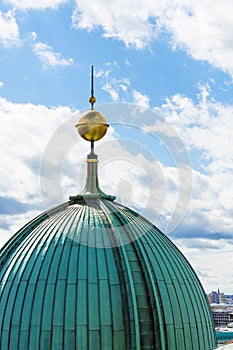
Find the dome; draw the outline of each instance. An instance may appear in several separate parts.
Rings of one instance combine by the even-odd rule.
[[[87,158],[87,175],[85,189],[78,195],[70,197],[69,201],[43,213],[27,224],[13,236],[3,248],[0,255],[0,283],[1,287],[0,306],[0,342],[2,350],[174,350],[207,350],[214,349],[216,345],[215,333],[210,308],[202,286],[190,264],[178,249],[158,228],[134,211],[117,203],[114,196],[108,195],[101,191],[98,180],[97,167],[98,160],[94,150],[95,134],[91,146],[91,152]]]
[[[83,194],[71,198],[68,202],[40,215],[25,226],[6,244],[1,253],[0,266],[1,299],[0,304],[0,340],[3,350],[52,349],[124,350],[129,349],[192,350],[206,350],[215,348],[215,335],[209,306],[203,289],[194,271],[180,251],[163,233],[144,218],[128,208],[117,203],[110,197],[101,193],[91,193],[86,189]],[[95,169],[97,163],[91,163]],[[91,181],[87,177],[87,184]]]

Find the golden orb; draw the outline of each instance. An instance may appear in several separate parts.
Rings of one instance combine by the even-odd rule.
[[[108,126],[107,121],[103,114],[95,110],[91,110],[86,112],[82,115],[80,120],[76,126],[77,129],[81,137],[88,141],[97,141],[99,140],[106,134]]]
[[[93,105],[96,101],[96,98],[94,96],[90,96],[89,101],[89,103]]]

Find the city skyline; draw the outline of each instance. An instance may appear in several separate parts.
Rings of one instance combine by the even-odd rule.
[[[228,294],[233,290],[231,266],[233,261],[232,174],[233,154],[230,146],[232,130],[233,110],[232,78],[233,74],[232,20],[230,15],[233,5],[225,0],[220,4],[209,1],[192,1],[188,4],[183,0],[176,1],[134,2],[117,0],[108,4],[101,0],[88,2],[71,0],[4,0],[0,5],[0,100],[1,144],[0,205],[1,212],[0,239],[1,246],[25,223],[45,209],[41,193],[41,178],[40,167],[43,162],[49,142],[62,125],[74,129],[73,112],[89,108],[88,99],[90,91],[90,65],[95,65],[95,92],[97,99],[96,108],[106,109],[105,114],[111,125],[104,142],[99,144],[100,164],[100,179],[103,190],[111,190],[123,204],[129,205],[153,221],[153,217],[158,216],[158,227],[168,235],[185,255],[197,273],[206,292],[210,292],[218,286]],[[162,132],[176,132],[190,158],[192,177],[189,185],[190,195],[184,209],[184,218],[172,232],[167,228],[183,185],[177,173],[180,167],[174,156],[171,140],[167,143],[158,137],[159,121],[167,126]],[[76,138],[65,156],[62,169],[61,186],[65,200],[76,191],[82,188],[83,163],[90,147]],[[119,120],[108,113],[106,104],[111,104],[110,111],[123,105],[138,105],[150,111],[148,120],[142,120],[140,114]],[[161,194],[160,211],[155,210],[156,202],[152,199]],[[163,184],[163,193],[157,192],[155,178]],[[110,145],[114,146],[113,162],[110,161]],[[146,212],[143,203],[147,201],[149,205]],[[112,171],[113,164],[118,171]],[[77,172],[80,176],[80,185],[77,177]],[[54,205],[59,203],[53,197]]]

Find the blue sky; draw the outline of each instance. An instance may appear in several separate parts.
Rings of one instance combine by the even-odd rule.
[[[54,205],[82,188],[85,176],[84,159],[90,147],[76,135],[73,125],[79,117],[77,111],[87,110],[90,91],[90,65],[95,65],[95,94],[97,98],[96,108],[104,112],[111,125],[107,135],[97,148],[103,166],[100,170],[101,182],[107,191],[115,192],[122,203],[131,206],[157,224],[185,254],[197,272],[207,292],[218,288],[227,293],[233,293],[232,275],[233,251],[232,178],[233,153],[231,149],[233,117],[233,24],[231,16],[233,5],[226,0],[220,2],[207,0],[172,0],[146,1],[115,0],[110,3],[103,0],[36,0],[3,0],[0,4],[0,127],[1,156],[0,191],[0,241],[1,245],[24,224],[44,209],[43,187],[47,172],[39,169],[50,150],[57,151],[53,144],[54,136],[59,135],[63,148],[59,167],[60,197],[52,191],[48,202]],[[169,226],[175,215],[178,221]],[[139,104],[143,110],[136,109]],[[131,103],[135,107],[130,111]]]

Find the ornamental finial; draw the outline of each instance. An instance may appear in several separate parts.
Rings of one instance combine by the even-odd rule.
[[[83,114],[82,115],[76,127],[80,136],[86,140],[91,142],[91,154],[95,155],[94,154],[94,142],[99,140],[106,134],[108,126],[109,126],[106,119],[103,114],[96,110],[94,110],[94,104],[96,100],[94,96],[94,81],[93,64],[91,67],[91,98],[90,96],[89,101],[91,104],[91,110],[88,111]]]
[[[113,200],[116,198],[115,196],[107,195],[100,189],[98,179],[98,158],[94,151],[94,142],[99,140],[106,134],[108,126],[109,126],[106,119],[103,114],[96,110],[94,110],[94,104],[96,100],[94,96],[94,81],[93,66],[91,66],[91,97],[88,99],[91,104],[91,109],[83,113],[76,127],[80,136],[86,140],[91,142],[91,153],[87,157],[87,171],[86,184],[84,190],[79,195],[70,197],[70,200],[77,201],[89,198],[101,197],[109,200]]]

